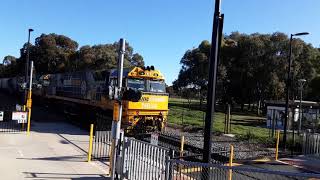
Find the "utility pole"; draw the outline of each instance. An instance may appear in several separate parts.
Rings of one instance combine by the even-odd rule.
[[[289,94],[291,90],[291,75],[292,57],[292,45],[293,37],[296,36],[308,35],[310,33],[306,32],[300,32],[302,33],[291,34],[290,36],[289,49],[288,66],[287,75],[286,92],[286,98],[285,115],[284,129],[283,140],[283,147],[284,151],[286,150],[287,128],[287,126],[289,115],[288,111],[289,107]]]
[[[293,38],[292,33],[290,37],[289,50],[288,68],[287,75],[286,93],[286,98],[285,115],[284,129],[283,140],[283,149],[286,150],[287,128],[287,126],[289,115],[288,111],[289,107],[289,96],[291,85],[291,67],[292,61],[291,57],[292,51],[292,40]]]
[[[112,124],[112,135],[111,156],[111,162],[110,160],[111,166],[110,164],[111,179],[115,179],[115,172],[117,157],[117,150],[119,142],[120,137],[120,133],[122,114],[122,100],[121,96],[123,75],[123,66],[125,50],[125,39],[120,39],[119,45],[120,44],[119,54],[118,65],[117,69],[118,75],[117,87],[115,92],[114,95],[115,95],[114,100],[115,98],[114,107],[114,114]]]
[[[29,87],[28,91],[26,107],[27,107],[28,111],[27,120],[28,118],[27,125],[27,135],[30,135],[31,118],[32,102],[32,86],[33,70],[33,61],[31,61],[30,68],[30,74]]]
[[[222,23],[220,16],[220,1],[222,0],[215,0],[215,10],[213,20],[213,25],[211,45],[210,53],[209,66],[209,78],[208,85],[207,100],[207,104],[205,124],[204,141],[203,162],[208,163],[212,162],[211,161],[212,139],[213,124],[213,120],[215,111],[215,99],[216,79],[217,69],[219,49],[219,32],[223,31],[218,28],[222,28]],[[203,168],[202,178],[205,179],[209,179],[208,176],[210,174],[206,171],[210,170],[207,168]]]
[[[25,84],[27,85],[28,80],[29,66],[30,65],[29,61],[29,57],[30,41],[30,36],[32,31],[35,31],[32,29],[28,29],[28,35],[27,50],[26,58],[25,71]],[[23,103],[25,104],[27,101],[28,96],[27,93],[27,86],[25,86],[24,97]]]

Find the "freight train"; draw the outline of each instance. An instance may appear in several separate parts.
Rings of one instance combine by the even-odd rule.
[[[37,102],[59,105],[57,107],[69,116],[87,117],[87,123],[94,123],[98,120],[111,124],[114,106],[117,82],[117,69],[114,69],[101,71],[86,71],[43,75],[34,79],[33,87],[33,96]],[[128,130],[141,130],[146,131],[163,130],[166,125],[168,113],[168,97],[165,86],[165,79],[160,71],[150,67],[139,67],[127,68],[123,70],[123,92],[136,92],[136,100],[122,100],[123,107],[122,120],[122,127]],[[21,93],[23,77],[16,77],[12,78],[4,78],[0,79],[0,89],[5,90],[10,93]],[[133,96],[125,93],[122,95]]]

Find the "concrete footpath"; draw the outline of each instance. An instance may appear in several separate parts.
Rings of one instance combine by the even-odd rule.
[[[88,140],[89,142],[88,132],[82,130],[76,127],[66,123],[55,123],[33,123],[31,135],[27,136],[25,132],[17,133],[1,133],[0,136],[0,179],[8,180],[33,179],[70,179],[75,180],[108,179],[109,170],[108,164],[96,161],[90,162],[91,163],[86,162],[87,158]]]
[[[306,156],[300,155],[302,156],[298,156],[291,158],[281,158],[280,161],[296,167],[308,170],[309,171],[316,173],[320,173],[320,157],[316,156],[311,156],[313,155],[307,156]]]

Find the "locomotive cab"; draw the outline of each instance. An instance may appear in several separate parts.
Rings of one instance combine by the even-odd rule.
[[[156,70],[152,67],[144,68],[136,67],[131,70],[125,68],[124,72],[122,102],[123,100],[123,112],[122,123],[125,128],[144,131],[163,130],[166,124],[168,111],[168,95],[166,91],[164,78],[160,71]],[[116,71],[114,71],[110,77],[109,95],[111,96],[115,93],[115,90],[117,79]]]

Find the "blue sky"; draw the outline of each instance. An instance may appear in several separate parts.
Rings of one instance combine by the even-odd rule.
[[[19,56],[19,50],[27,39],[27,30],[30,26],[35,30],[32,36],[32,41],[42,33],[55,33],[65,35],[77,41],[80,46],[97,44],[112,43],[123,37],[133,46],[135,51],[143,55],[147,65],[153,65],[162,71],[166,77],[168,85],[177,78],[180,68],[180,60],[186,50],[197,46],[203,40],[211,40],[213,5],[213,0],[130,0],[116,1],[94,0],[87,1],[75,0],[7,0],[0,2],[0,60],[7,55]],[[320,13],[320,0],[222,0],[222,11],[225,15],[224,33],[235,31],[246,33],[270,33],[280,31],[289,34],[304,31],[309,31],[310,35],[302,38],[307,42],[311,43],[316,47],[320,47],[320,25],[319,21]]]

